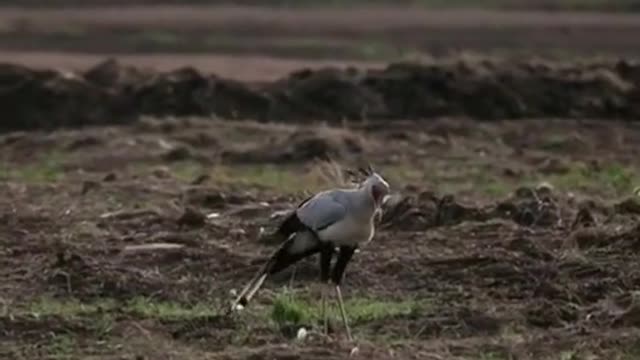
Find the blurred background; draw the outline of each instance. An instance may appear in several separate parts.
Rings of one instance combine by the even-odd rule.
[[[375,65],[380,62],[446,57],[460,54],[519,57],[534,56],[558,59],[638,55],[640,48],[637,36],[640,25],[640,2],[636,0],[545,0],[463,0],[367,1],[361,0],[303,1],[169,1],[135,0],[131,1],[5,0],[0,5],[0,61],[17,61],[27,65],[83,68],[107,56],[117,56],[126,63],[154,66],[165,70],[188,64],[226,76],[248,80],[278,77],[299,66],[321,66],[338,63]]]

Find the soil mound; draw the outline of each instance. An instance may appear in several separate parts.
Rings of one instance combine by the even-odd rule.
[[[157,72],[122,65],[111,59],[83,73],[67,73],[50,70],[37,70],[10,64],[0,65],[0,105],[5,111],[5,119],[0,126],[1,131],[65,127],[134,121],[139,115],[211,115],[229,119],[248,118],[264,121],[296,121],[323,120],[336,123],[346,120],[376,120],[446,116],[467,116],[480,119],[491,119],[540,117],[634,119],[640,115],[639,65],[625,61],[616,63],[555,65],[527,62],[460,62],[431,64],[394,63],[383,69],[338,69],[300,70],[283,79],[268,83],[244,83],[201,73],[193,68],[187,67],[168,72]]]
[[[252,149],[240,151],[227,151],[222,155],[225,160],[242,163],[259,163],[263,162],[290,163],[301,162],[319,159],[342,158],[350,156],[356,156],[363,153],[365,147],[364,140],[357,136],[348,132],[329,130],[315,130],[301,129],[293,132],[290,136],[270,142]]]

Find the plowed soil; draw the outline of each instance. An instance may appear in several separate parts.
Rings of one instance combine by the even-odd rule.
[[[350,169],[369,161],[391,183],[393,195],[384,206],[374,241],[358,251],[347,270],[342,290],[359,351],[353,359],[640,359],[640,224],[640,126],[640,65],[628,59],[550,62],[531,58],[495,60],[465,57],[446,61],[385,63],[390,58],[402,58],[406,49],[439,55],[468,50],[549,54],[560,49],[582,54],[639,54],[638,15],[503,12],[396,9],[343,10],[227,8],[221,12],[194,7],[160,7],[153,9],[8,10],[0,13],[1,58],[11,62],[0,67],[0,359],[344,359],[352,351],[333,305],[329,336],[323,336],[315,257],[268,280],[249,307],[237,314],[224,315],[234,293],[241,289],[277,246],[267,236],[284,214],[312,192],[338,185],[315,161],[331,157]],[[266,55],[243,65],[232,56],[164,58],[158,70],[128,65],[90,54],[168,51]],[[384,64],[353,62],[354,68],[326,67],[353,58],[385,60]],[[306,62],[274,60],[273,55],[315,58]],[[149,66],[149,58],[129,57],[129,61]],[[77,58],[63,51],[80,51],[88,57]],[[46,50],[60,51],[53,59]]]
[[[261,227],[268,234],[274,227],[273,213],[294,207],[307,191],[331,186],[312,165],[313,158],[331,156],[349,168],[370,160],[391,183],[395,195],[387,204],[374,241],[357,253],[347,271],[343,290],[346,301],[375,301],[384,308],[375,312],[353,305],[353,330],[361,351],[354,358],[477,359],[632,359],[639,355],[638,306],[640,230],[637,221],[640,205],[633,189],[638,183],[640,131],[632,124],[591,121],[528,120],[488,123],[450,119],[433,120],[423,125],[410,121],[334,128],[216,121],[208,119],[146,119],[127,125],[48,132],[8,133],[0,137],[2,166],[0,192],[0,301],[0,352],[5,358],[194,359],[296,359],[345,358],[351,349],[338,322],[327,339],[319,335],[320,321],[303,324],[312,333],[304,340],[291,339],[291,331],[275,325],[270,315],[276,295],[291,285],[296,297],[318,304],[313,282],[317,277],[315,258],[268,281],[245,314],[220,315],[232,299],[229,291],[242,288],[276,245],[261,240]],[[170,244],[162,248],[136,250],[135,245]],[[409,310],[393,312],[393,308],[412,302]]]
[[[427,119],[437,116],[467,116],[483,120],[518,119],[533,117],[548,117],[635,120],[640,114],[640,66],[637,62],[622,60],[582,64],[533,61],[461,60],[421,64],[407,62],[390,64],[383,68],[327,67],[319,69],[301,69],[275,81],[255,82],[241,82],[201,72],[191,66],[161,73],[150,69],[125,66],[114,60],[105,61],[83,72],[31,68],[10,64],[0,65],[0,106],[5,109],[6,118],[0,126],[0,131],[71,127],[100,124],[129,123],[144,115],[163,116],[214,116],[229,119],[306,123],[320,121],[336,124],[346,120],[382,122],[401,119]]]
[[[490,55],[535,56],[582,59],[588,57],[617,56],[638,56],[640,52],[637,35],[640,24],[640,15],[633,13],[514,11],[475,9],[435,9],[401,6],[391,6],[331,8],[272,8],[244,6],[159,6],[149,6],[37,9],[3,8],[0,12],[0,50],[9,51],[2,56],[7,59],[16,51],[35,51],[70,52],[69,58],[76,53],[91,54],[212,54],[270,55],[277,57],[332,60],[339,59],[385,61],[430,56],[438,57],[470,52]],[[36,54],[29,59],[32,64],[51,66],[41,55]]]

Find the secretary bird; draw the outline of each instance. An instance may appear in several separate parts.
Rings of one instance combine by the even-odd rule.
[[[358,247],[372,240],[375,232],[374,218],[381,208],[383,201],[389,194],[389,184],[370,165],[365,169],[359,169],[367,178],[354,189],[339,188],[320,192],[302,201],[295,210],[281,222],[275,234],[283,243],[275,252],[247,285],[232,304],[231,312],[239,306],[245,307],[270,275],[276,274],[302,259],[320,252],[320,278],[322,289],[322,315],[324,322],[324,333],[328,334],[328,321],[326,309],[326,294],[329,282],[333,282],[343,322],[349,341],[353,340],[344,307],[340,286],[346,267]],[[331,260],[337,249],[337,261],[331,270]]]

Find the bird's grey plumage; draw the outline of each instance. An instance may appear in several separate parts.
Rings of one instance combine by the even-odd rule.
[[[333,224],[340,221],[345,217],[347,210],[343,199],[344,195],[338,190],[322,192],[313,197],[296,210],[299,219],[304,224],[314,231],[318,231],[324,229]]]

